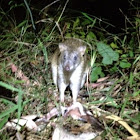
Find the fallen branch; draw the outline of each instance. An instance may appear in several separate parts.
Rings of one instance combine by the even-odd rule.
[[[132,136],[133,137],[129,137],[126,139],[131,139],[129,138],[133,139],[132,138],[136,140],[139,140],[136,138],[139,138],[140,140],[140,138],[137,132],[132,129],[123,119],[115,115],[109,115],[111,116],[106,116],[107,119],[110,119],[116,121],[126,128]]]

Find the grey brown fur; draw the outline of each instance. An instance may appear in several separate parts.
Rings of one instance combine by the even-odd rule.
[[[85,82],[86,77],[88,70],[88,65],[86,53],[85,54],[86,49],[86,45],[81,40],[72,38],[70,39],[68,39],[62,43],[59,43],[59,47],[55,52],[52,59],[52,65],[51,63],[52,70],[53,80],[55,84],[58,88],[60,94],[60,98],[61,102],[64,102],[64,93],[67,86],[70,85],[70,90],[71,88],[73,98],[73,102],[76,102],[79,91],[83,86]]]

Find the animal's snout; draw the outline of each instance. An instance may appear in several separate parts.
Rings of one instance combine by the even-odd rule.
[[[70,71],[70,65],[68,63],[65,67],[66,72],[67,71]]]
[[[71,61],[68,60],[64,65],[65,72],[66,71],[71,71],[72,69],[72,65],[73,65]]]

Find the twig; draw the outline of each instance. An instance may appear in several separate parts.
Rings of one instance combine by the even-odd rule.
[[[18,132],[16,134],[16,138],[19,140],[23,140],[23,139],[22,135]]]
[[[131,134],[132,134],[133,137],[138,138],[139,137],[138,133],[133,130],[123,119],[115,115],[110,115],[105,117],[108,119],[110,119],[116,121],[126,128],[129,132]]]
[[[41,11],[43,11],[47,8],[59,1],[61,0],[57,0],[55,1],[54,1],[46,6],[41,10],[39,14],[43,12]]]

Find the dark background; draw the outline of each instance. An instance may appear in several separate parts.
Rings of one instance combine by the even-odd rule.
[[[69,15],[70,16],[78,16],[77,12],[85,12],[92,15],[107,21],[107,22],[112,24],[115,26],[114,28],[110,27],[110,31],[116,33],[121,32],[122,28],[125,28],[125,16],[130,17],[134,17],[136,13],[135,9],[133,9],[132,4],[132,2],[128,0],[69,0],[69,2],[67,6],[67,10],[70,10]],[[40,10],[42,9],[49,4],[55,0],[32,0],[28,1],[28,0],[27,1],[31,9],[33,8],[36,9]],[[16,21],[20,23],[21,21],[25,19],[26,14],[26,10],[25,7],[21,6],[13,9],[12,13],[15,17]],[[13,1],[5,0],[1,0],[0,3],[1,7],[5,12],[9,10],[12,4],[21,4],[21,2],[24,6],[24,1],[22,0],[11,0]],[[66,1],[67,0],[60,0],[60,1],[51,6],[49,10],[50,10],[53,16],[53,14],[55,15],[59,6],[63,7]],[[33,13],[34,19],[35,20],[40,17],[38,17],[37,13]],[[139,3],[139,1],[135,0],[133,2],[134,5],[138,5]]]

